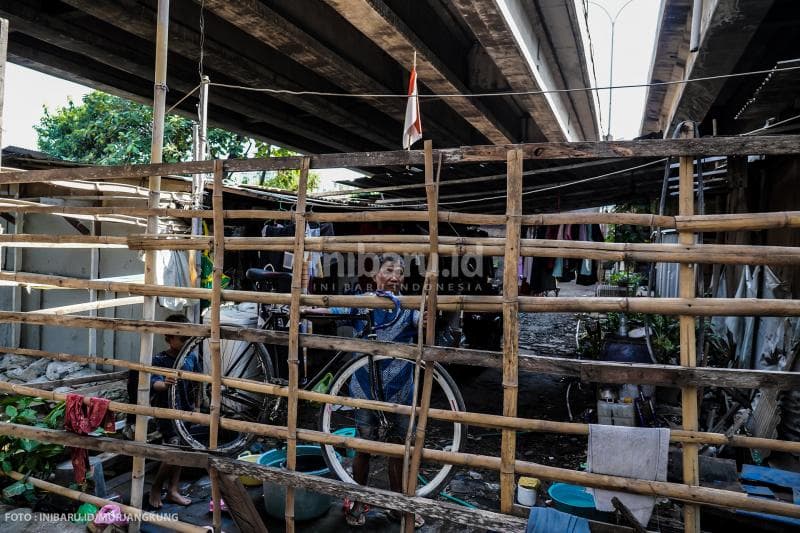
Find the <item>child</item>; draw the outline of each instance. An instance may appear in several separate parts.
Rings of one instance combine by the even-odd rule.
[[[164,482],[168,481],[166,497],[167,501],[188,507],[192,503],[191,499],[179,493],[180,467],[162,462],[152,485],[149,497],[150,506],[158,510],[162,505],[161,495]],[[165,335],[165,341],[169,348],[153,356],[152,365],[167,368],[174,368],[175,362],[189,337],[170,335]],[[175,378],[152,374],[151,379],[151,406],[168,408],[168,391],[177,384]],[[179,439],[170,420],[157,419],[158,427],[163,436],[164,443],[175,445],[179,444]],[[166,318],[166,322],[189,323],[188,319],[182,314],[173,314]],[[187,370],[195,370],[193,362],[188,357],[183,367]],[[176,406],[176,408],[191,409],[186,406]]]

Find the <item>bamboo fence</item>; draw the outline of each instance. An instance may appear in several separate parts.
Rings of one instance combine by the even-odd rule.
[[[767,315],[800,316],[800,303],[790,300],[698,298],[694,292],[694,264],[800,264],[800,248],[694,244],[696,233],[800,227],[800,212],[712,215],[694,215],[692,157],[699,155],[797,155],[798,138],[780,135],[767,139],[755,137],[588,143],[549,143],[433,150],[324,155],[239,161],[235,160],[0,173],[0,184],[139,178],[169,174],[214,173],[212,210],[158,208],[157,179],[147,208],[24,205],[0,201],[0,212],[95,216],[106,215],[148,217],[148,233],[128,237],[0,235],[0,246],[29,246],[139,249],[150,252],[161,249],[214,250],[214,272],[212,289],[165,287],[154,284],[150,276],[145,283],[110,282],[19,272],[0,271],[0,280],[18,286],[51,287],[113,291],[143,297],[172,296],[212,300],[210,325],[131,320],[73,316],[69,313],[95,308],[93,303],[40,312],[0,312],[0,322],[138,332],[146,338],[158,333],[209,337],[213,357],[210,375],[151,366],[148,356],[137,362],[12,347],[0,347],[0,352],[65,361],[91,362],[141,372],[138,404],[111,402],[111,410],[137,415],[137,436],[141,441],[142,423],[148,415],[210,426],[210,448],[215,447],[220,428],[288,440],[286,475],[250,466],[248,473],[287,484],[286,529],[294,531],[294,487],[314,483],[294,472],[297,440],[339,446],[390,457],[409,457],[405,491],[396,508],[405,512],[436,512],[414,497],[416,473],[422,460],[499,471],[501,513],[512,512],[515,476],[521,474],[603,488],[668,497],[685,503],[685,531],[699,531],[700,506],[707,505],[800,517],[800,506],[699,486],[697,447],[704,443],[800,453],[800,443],[698,431],[698,386],[797,388],[800,384],[798,373],[695,367],[694,326],[696,316]],[[502,296],[438,296],[434,285],[424,296],[402,296],[403,307],[426,307],[430,310],[503,311],[503,352],[435,347],[431,320],[420,346],[300,333],[301,306],[390,308],[391,303],[382,298],[304,295],[303,257],[309,251],[346,252],[407,252],[427,255],[432,266],[439,255],[473,253],[505,257],[504,287]],[[670,430],[670,440],[683,445],[684,480],[683,484],[640,480],[579,472],[518,460],[515,439],[518,430],[587,436],[589,428],[584,424],[528,419],[517,416],[518,371],[532,371],[572,376],[595,382],[648,383],[682,388],[683,430]],[[572,213],[524,215],[521,208],[524,159],[585,159],[621,157],[680,157],[679,208],[677,217],[627,213]],[[645,365],[582,361],[519,354],[519,312],[579,312],[611,311],[679,315],[681,328],[681,365]],[[680,298],[558,298],[520,297],[517,291],[517,259],[524,256],[567,257],[680,263]],[[419,407],[335,396],[300,389],[298,381],[299,350],[308,348],[388,355],[426,363]],[[427,208],[419,211],[305,212],[306,178],[310,168],[424,164]],[[507,161],[507,207],[505,215],[460,213],[438,210],[438,188],[433,179],[433,159],[445,164]],[[417,417],[415,439],[406,446],[324,433],[297,427],[299,401],[326,402]],[[503,415],[455,411],[430,407],[430,373],[436,360],[503,369]],[[294,212],[252,209],[225,210],[222,201],[222,178],[225,172],[300,168],[301,181]],[[292,250],[294,265],[290,294],[223,290],[220,284],[225,250]],[[639,245],[565,242],[520,238],[522,224],[611,223],[673,228],[679,232],[679,243]],[[289,383],[285,386],[222,376],[219,349],[222,338],[289,346]],[[500,457],[424,448],[424,436],[428,419],[501,429]],[[213,405],[209,414],[149,407],[144,384],[150,372],[210,384]],[[288,398],[287,426],[245,422],[220,416],[220,391],[223,386]],[[307,238],[303,229],[309,221],[379,222],[398,221],[429,223],[430,237],[400,236]],[[219,308],[223,301],[288,305],[291,319],[288,333],[221,326]],[[267,219],[295,221],[295,238],[225,238],[224,220]],[[166,238],[151,232],[161,216],[212,219],[212,237]],[[505,239],[447,237],[438,235],[438,222],[506,226]],[[136,474],[141,471],[146,448],[154,450],[153,458],[187,462],[186,452],[143,444],[117,445],[106,440],[96,442],[138,458]],[[44,388],[0,382],[0,391],[60,401],[64,396]],[[74,435],[33,429],[32,437],[48,442],[68,442]],[[381,491],[364,487],[358,489],[378,501],[387,500]],[[51,484],[36,481],[38,487],[68,495]],[[219,482],[213,481],[213,500],[219,500]],[[233,465],[222,466],[228,473],[244,467]],[[339,491],[337,481],[322,490]],[[436,281],[435,267],[425,279]],[[219,528],[219,514],[215,512],[214,525]],[[406,532],[414,524],[406,518]],[[482,520],[500,520],[496,514]]]

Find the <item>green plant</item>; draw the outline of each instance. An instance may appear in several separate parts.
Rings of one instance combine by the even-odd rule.
[[[46,479],[53,470],[59,457],[64,451],[63,446],[43,443],[34,440],[9,436],[0,436],[0,467],[4,473],[14,471]],[[0,401],[0,421],[52,429],[62,427],[66,403],[60,402],[48,410],[48,404],[41,399],[24,396],[5,396]],[[19,497],[29,502],[35,499],[33,485],[25,481],[13,481],[9,478],[1,478],[0,483],[2,490],[2,499],[8,501]]]

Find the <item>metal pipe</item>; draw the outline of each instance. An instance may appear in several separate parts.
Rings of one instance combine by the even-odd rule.
[[[703,7],[703,0],[693,0],[693,4],[691,25],[690,52],[697,52],[700,45],[700,38]]]
[[[158,0],[155,61],[152,134],[151,145],[151,163],[161,163],[163,158],[163,143],[166,105],[169,14],[170,0]],[[133,507],[142,508],[145,470],[145,457],[133,457],[130,503]],[[150,375],[146,372],[139,372],[137,405],[147,406],[150,402]],[[140,363],[150,365],[152,360],[153,344],[153,333],[142,333],[140,339]],[[150,176],[149,181],[148,207],[158,208],[160,201],[161,176]],[[145,283],[155,284],[156,251],[146,251],[145,256],[145,267],[144,271]],[[148,416],[136,415],[135,440],[146,443]],[[155,316],[155,297],[145,297],[143,305],[142,316],[143,320],[153,320]],[[157,235],[159,228],[159,221],[157,216],[149,216],[147,220],[147,233]],[[129,533],[139,533],[141,522],[133,520],[129,526]]]

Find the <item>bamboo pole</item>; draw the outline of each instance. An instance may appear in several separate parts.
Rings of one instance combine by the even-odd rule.
[[[799,387],[800,374],[790,372],[703,368],[688,368],[665,365],[643,365],[579,360],[527,355],[520,358],[519,365],[524,371],[579,377],[587,382],[638,383],[680,387],[686,385],[704,384],[709,386],[743,388],[751,389],[765,387],[787,390]],[[64,327],[91,327],[107,330],[149,332],[162,334],[192,336],[210,336],[210,328],[204,325],[180,324],[165,322],[146,322],[134,320],[44,315],[0,312],[0,320],[37,325],[54,325]],[[345,351],[413,359],[417,357],[418,348],[401,343],[304,334],[300,338],[300,347],[328,351]],[[502,354],[490,351],[424,346],[424,356],[427,360],[500,368]],[[222,338],[288,346],[288,332],[232,327],[221,327]]]
[[[213,264],[211,314],[211,336],[209,342],[211,361],[211,399],[209,409],[211,420],[209,439],[209,450],[217,449],[218,441],[221,401],[221,383],[222,375],[220,345],[220,311],[225,248],[224,242],[223,195],[223,166],[221,160],[215,160],[214,164],[212,204],[214,213],[213,224]],[[216,476],[212,476],[213,525],[215,531],[221,531],[221,497],[219,480]]]
[[[289,340],[288,363],[289,376],[288,393],[287,450],[287,459],[286,466],[289,471],[294,471],[296,467],[297,426],[298,410],[300,312],[300,302],[303,285],[304,247],[306,223],[306,199],[310,158],[303,158],[298,183],[297,207],[294,216],[295,229],[292,270],[290,315],[289,320]],[[294,515],[295,505],[295,492],[293,487],[287,487],[285,501],[285,520],[287,533],[293,533],[295,529]]]
[[[800,227],[800,211],[707,215],[670,216],[634,213],[588,213],[576,212],[523,215],[522,225],[599,224],[621,224],[689,230],[698,232],[747,231]],[[46,205],[14,202],[10,199],[0,199],[0,213],[41,213],[55,215],[82,215],[90,217],[109,215],[136,217],[158,216],[160,217],[213,219],[213,210],[168,208],[50,206]],[[307,220],[311,222],[373,222],[390,221],[427,222],[430,214],[424,210],[380,210],[374,211],[308,213]],[[445,223],[476,225],[502,225],[505,221],[504,215],[500,215],[438,211],[438,221]],[[290,212],[264,209],[243,209],[239,210],[224,210],[224,218],[229,219],[261,219],[290,220]]]
[[[35,311],[37,313],[63,315],[108,308],[125,306],[143,304],[143,297],[135,296],[134,297],[118,298],[107,300],[98,300],[77,304],[68,305],[50,308],[42,309]]]
[[[800,517],[800,506],[771,500],[750,498],[746,495],[728,491],[663,482],[647,481],[581,472],[541,465],[524,461],[517,461],[514,465],[516,473],[536,476],[547,480],[572,482],[587,486],[619,490],[640,494],[663,496],[688,502],[778,514],[786,516]],[[401,457],[405,447],[401,444],[377,442],[302,429],[297,429],[297,438],[307,441],[352,449],[372,454]],[[434,462],[495,470],[501,470],[501,459],[496,457],[429,449],[424,449],[422,458]],[[108,407],[113,411],[124,413],[145,414],[156,417],[178,419],[206,425],[210,425],[210,416],[205,414],[111,402]],[[235,431],[247,432],[281,439],[287,436],[287,428],[222,418],[221,427]],[[67,395],[48,391],[42,391],[28,387],[0,382],[0,390],[57,401],[63,400]],[[85,397],[84,402],[88,403],[90,399]]]
[[[679,214],[685,216],[694,214],[694,182],[693,171],[694,163],[692,157],[681,157],[679,164]],[[680,360],[682,367],[696,367],[696,349],[695,320],[693,316],[680,315],[679,319],[680,335]],[[697,387],[685,385],[682,389],[682,426],[684,430],[698,431],[698,408]],[[686,485],[699,486],[699,468],[698,445],[690,443],[683,443],[683,480]],[[695,272],[693,264],[680,264],[679,269],[679,296],[686,298],[695,297]],[[698,533],[700,529],[700,510],[698,506],[687,504],[684,508],[684,527],[686,533]],[[695,234],[689,231],[679,231],[679,244],[692,246],[695,242]]]
[[[704,244],[648,244],[612,243],[581,241],[566,241],[539,239],[523,239],[521,243],[521,255],[572,258],[588,258],[600,260],[693,263],[800,265],[800,247],[772,246],[747,246]],[[430,245],[418,240],[416,236],[361,236],[359,240],[352,236],[310,237],[306,246],[307,251],[362,253],[380,253],[390,250],[400,253],[411,254],[426,254]],[[504,251],[504,239],[473,237],[444,237],[439,247],[439,254],[459,255],[472,254],[488,256],[502,256]],[[140,250],[163,249],[179,250],[208,249],[211,244],[210,238],[158,237],[147,235],[130,235],[127,239],[128,248]],[[292,243],[290,238],[276,237],[227,237],[226,248],[233,251],[260,250],[281,251],[291,249]]]
[[[89,503],[99,508],[112,504],[117,505],[123,513],[135,518],[137,522],[144,521],[175,531],[189,533],[207,533],[207,528],[190,524],[169,518],[168,516],[157,513],[145,512],[138,508],[122,504],[74,490],[33,477],[28,476],[15,471],[4,474],[13,479],[30,483],[35,487],[48,492],[81,502]]]
[[[750,498],[746,495],[728,491],[663,482],[647,481],[561,469],[518,460],[514,466],[517,473],[536,476],[548,480],[570,482],[592,487],[612,489],[641,494],[662,496],[694,503],[800,517],[800,506],[771,500]],[[296,437],[305,441],[353,449],[372,454],[401,457],[404,449],[404,445],[370,441],[298,428]],[[500,471],[501,459],[496,457],[429,449],[424,449],[422,458],[434,462]],[[153,417],[179,419],[206,425],[210,425],[210,416],[205,414],[111,402],[108,409],[122,413],[146,414]],[[287,436],[287,428],[222,418],[221,427],[232,430],[253,433],[281,439]],[[0,382],[0,390],[28,396],[38,397],[56,401],[64,400],[66,395],[48,391],[42,391],[28,387]],[[85,404],[91,400],[85,397]]]
[[[507,156],[508,175],[507,184],[507,216],[504,257],[503,298],[503,416],[515,418],[517,410],[518,388],[519,323],[518,278],[518,262],[520,255],[520,248],[522,204],[522,185],[523,153],[519,150],[509,150]],[[515,485],[514,466],[516,451],[516,432],[503,429],[501,441],[501,470],[500,474],[501,494],[501,511],[508,514],[513,507]]]
[[[482,427],[523,431],[588,435],[588,425],[584,424],[509,417],[431,408],[428,416],[434,419]],[[29,349],[0,348],[0,353],[12,353],[34,357],[41,357],[55,360],[106,365],[174,377],[174,379],[211,383],[211,375],[161,367],[145,366],[129,361],[106,358],[99,358]],[[800,453],[800,442],[703,432],[685,431],[672,429],[670,435],[671,442],[685,442],[701,444],[767,449],[792,453]],[[298,399],[319,403],[331,403],[358,408],[410,415],[411,407],[392,403],[337,396],[298,389]],[[222,384],[227,387],[284,397],[288,397],[288,387],[245,379],[222,377]],[[721,372],[738,372],[730,369],[715,369]],[[650,365],[640,365],[644,374]],[[675,371],[681,371],[680,367],[667,367]],[[609,379],[604,377],[603,382]]]
[[[621,298],[520,297],[520,310],[524,312],[550,312],[557,313],[580,312],[619,312],[703,316],[800,316],[800,301],[779,299],[727,298],[653,298],[649,297]],[[36,288],[89,289],[153,296],[167,296],[194,299],[211,299],[211,289],[176,287],[169,287],[148,284],[94,280],[20,272],[0,271],[0,280]],[[330,307],[391,308],[393,304],[384,298],[364,296],[330,295],[301,295],[301,304],[305,306]],[[497,311],[502,310],[502,296],[473,296],[445,295],[437,297],[437,305],[440,310]],[[292,299],[289,293],[265,293],[252,291],[224,290],[222,296],[224,301],[288,305]],[[419,308],[420,296],[399,296],[403,308]]]
[[[439,238],[437,210],[438,212],[438,178],[434,181],[432,140],[425,140],[424,144],[425,186],[429,215],[429,232],[428,273],[425,278],[428,286],[426,309],[427,322],[425,326],[425,344],[432,345],[436,344],[436,328],[435,324],[437,312],[436,301],[438,293],[438,270],[439,256],[438,252]],[[404,475],[406,481],[404,489],[407,496],[415,496],[418,476],[424,444],[432,390],[434,363],[427,363],[424,370],[420,406],[410,461]],[[414,513],[404,513],[402,528],[407,533],[413,533],[415,522]],[[409,434],[413,426],[414,414],[412,413]],[[420,316],[418,320],[424,320],[425,316]],[[441,161],[438,169],[441,171]]]
[[[158,164],[162,162],[162,157],[167,86],[167,65],[170,0],[158,0],[157,16],[152,133],[151,146],[151,163]],[[130,501],[132,506],[141,508],[143,503],[145,472],[145,457],[133,457]],[[160,206],[161,173],[148,174],[148,207],[153,208]],[[142,333],[140,337],[140,350],[139,359],[142,364],[150,365],[152,360],[153,344],[153,333]],[[148,405],[150,394],[150,375],[144,372],[139,374],[137,402],[140,406]],[[150,284],[156,284],[156,253],[145,253],[144,282]],[[136,441],[145,442],[147,438],[147,418],[137,415],[134,434]],[[143,304],[142,315],[143,320],[152,320],[155,315],[155,297],[146,297]],[[147,220],[147,231],[151,234],[158,233],[159,221],[157,216],[149,216]],[[129,526],[129,533],[138,533],[140,529],[140,522],[132,521]]]

